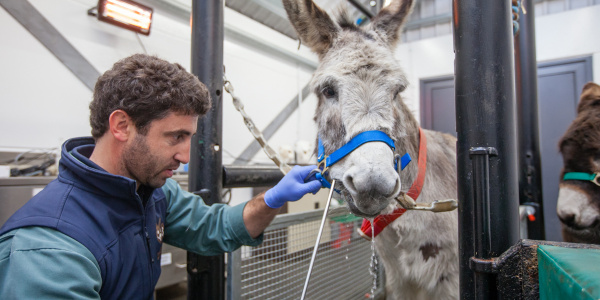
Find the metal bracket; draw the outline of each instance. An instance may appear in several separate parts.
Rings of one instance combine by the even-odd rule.
[[[493,156],[497,156],[498,154],[497,149],[493,147],[472,147],[471,149],[470,147],[469,154],[472,159],[474,155],[480,155]]]
[[[499,272],[499,264],[498,259],[499,258],[495,257],[489,259],[485,259],[473,257],[471,257],[469,263],[469,268],[475,272],[481,273],[496,274]]]
[[[481,238],[474,240],[474,246],[475,254],[483,257],[471,257],[470,262],[471,269],[477,272],[490,273],[497,273],[497,269],[496,258],[483,258],[489,256],[492,248],[491,243],[490,204],[490,188],[489,184],[490,178],[489,170],[490,168],[489,163],[490,156],[498,156],[497,148],[489,147],[471,147],[469,153],[470,157],[472,161],[474,210],[473,236]]]
[[[499,274],[506,271],[505,268],[508,267],[514,267],[514,263],[513,258],[520,255],[522,241],[518,244],[513,246],[497,257],[483,258],[471,257],[469,261],[469,268],[475,272],[480,273],[495,274]]]

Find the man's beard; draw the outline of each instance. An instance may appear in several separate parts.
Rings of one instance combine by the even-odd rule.
[[[167,167],[163,169],[157,166],[160,164],[160,159],[152,154],[146,142],[145,136],[137,134],[134,139],[133,144],[126,149],[123,154],[123,162],[125,168],[132,178],[140,184],[154,188],[162,187],[166,181],[166,177],[162,178],[161,174]]]

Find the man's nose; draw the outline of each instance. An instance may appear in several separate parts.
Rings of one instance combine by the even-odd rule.
[[[187,146],[181,148],[176,154],[174,158],[178,161],[183,164],[187,164],[189,162],[190,158],[190,147],[191,147],[190,143],[187,143]]]

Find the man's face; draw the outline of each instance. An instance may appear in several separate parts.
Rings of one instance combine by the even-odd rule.
[[[142,135],[136,131],[133,138],[129,141],[124,150],[123,157],[123,162],[125,170],[130,176],[134,180],[141,184],[155,188],[159,188],[165,184],[167,178],[171,177],[180,164],[189,162],[191,138],[196,131],[198,117],[194,115],[185,115],[170,112],[165,118],[151,122],[146,135]]]

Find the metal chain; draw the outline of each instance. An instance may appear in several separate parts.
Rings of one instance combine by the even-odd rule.
[[[283,162],[281,158],[275,150],[269,146],[261,131],[257,128],[250,116],[246,113],[244,109],[244,105],[238,97],[234,95],[234,90],[233,86],[230,81],[226,77],[223,73],[223,77],[224,87],[225,91],[231,95],[233,100],[233,104],[237,111],[239,111],[243,118],[246,126],[250,132],[258,142],[261,146],[265,153],[279,168],[283,174],[287,174],[291,169],[291,168],[287,163]]]
[[[514,37],[515,36],[519,33],[519,12],[520,8],[523,8],[524,15],[526,13],[524,7],[524,2],[522,5],[521,0],[512,0],[512,7],[511,5],[512,13],[513,33]]]

